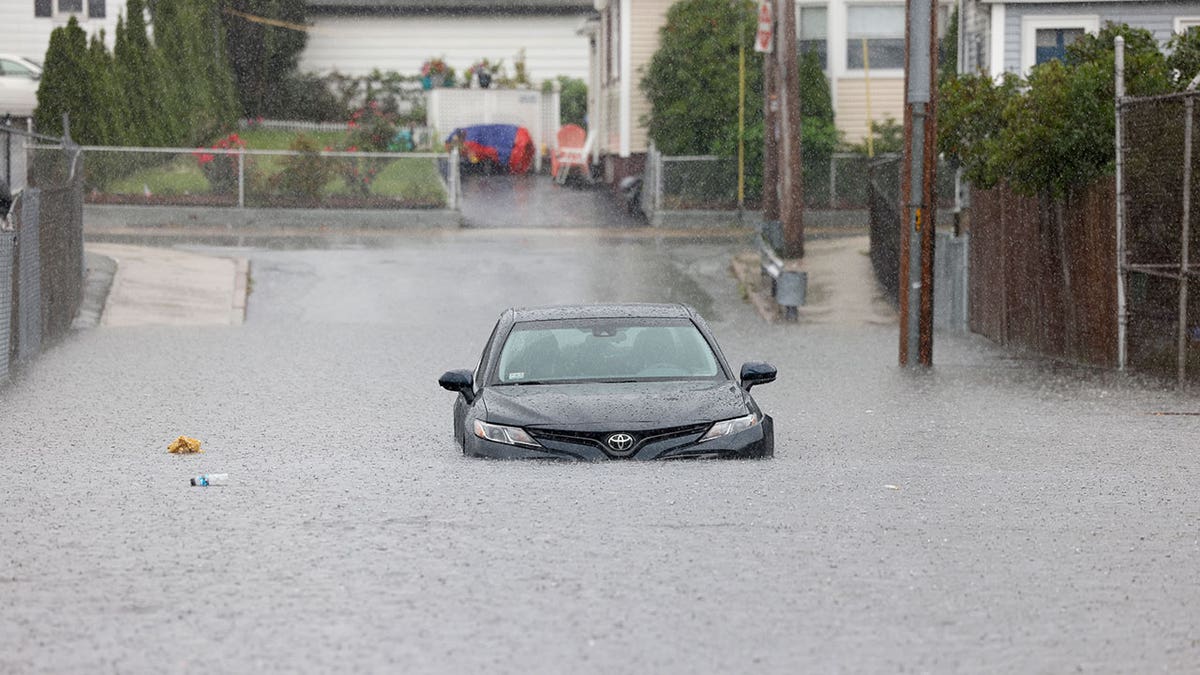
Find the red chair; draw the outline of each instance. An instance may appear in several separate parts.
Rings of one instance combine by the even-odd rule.
[[[554,181],[564,185],[572,167],[579,167],[586,177],[589,165],[588,156],[593,140],[593,136],[578,125],[569,124],[561,127],[557,133],[557,148],[551,158],[551,171]]]

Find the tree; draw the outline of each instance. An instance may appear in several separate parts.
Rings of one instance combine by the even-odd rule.
[[[584,80],[563,75],[556,78],[560,85],[560,117],[563,124],[575,124],[586,127],[587,99],[587,85]],[[552,89],[552,82],[548,80],[543,83],[542,88],[544,94]]]
[[[661,152],[671,155],[715,153],[718,142],[727,145],[731,136],[736,139],[738,119],[739,46],[746,47],[746,127],[761,123],[761,106],[754,103],[762,100],[762,56],[750,48],[756,17],[752,3],[723,0],[683,0],[671,6],[660,32],[659,47],[645,69],[641,87],[651,104],[651,111],[645,120],[649,135]]]
[[[187,143],[192,144],[204,141],[236,119],[237,111],[231,76],[224,52],[215,0],[157,0],[153,10],[155,40],[167,77],[168,90],[165,94],[172,116],[184,122]]]
[[[221,8],[227,11],[222,14],[229,57],[243,114],[250,117],[258,117],[280,107],[275,98],[277,84],[294,76],[300,55],[307,41],[307,33],[302,30],[267,24],[245,18],[249,15],[300,26],[307,23],[305,0],[220,0]]]
[[[125,120],[128,125],[128,139],[135,144],[158,146],[172,145],[178,137],[179,122],[173,119],[169,108],[163,108],[164,94],[168,89],[162,63],[148,37],[143,0],[129,0],[126,5],[127,14],[118,22],[114,53],[117,78],[125,108]]]
[[[1130,95],[1143,96],[1167,92],[1173,86],[1166,60],[1150,31],[1110,22],[1095,36],[1085,36],[1067,48],[1066,62],[1054,60],[1035,67],[1025,82],[1010,76],[997,85],[984,75],[957,76],[943,80],[939,106],[939,149],[962,164],[973,184],[985,188],[1004,180],[1020,193],[1058,198],[1112,171],[1115,154],[1113,139],[1115,133],[1113,69],[1114,65],[1113,39],[1120,34],[1126,42],[1126,85]]]
[[[1170,54],[1167,61],[1168,67],[1177,73],[1177,88],[1182,89],[1188,85],[1190,81],[1200,73],[1200,30],[1192,29],[1173,35],[1168,44],[1168,50]]]
[[[1018,77],[1008,72],[998,83],[988,75],[980,73],[947,77],[939,84],[938,123],[938,151],[951,161],[964,169],[965,178],[972,184],[981,188],[992,188],[1002,177],[1003,167],[998,164],[999,140],[1004,124],[1003,114],[1010,100],[1018,94],[1021,83]]]
[[[72,135],[76,141],[89,142],[91,130],[84,118],[90,103],[90,91],[88,79],[86,34],[72,15],[66,26],[56,28],[52,31],[45,59],[43,74],[38,87],[38,105],[34,113],[34,121],[39,133],[58,135],[63,133],[62,116],[67,113],[73,126]]]
[[[114,68],[114,60],[104,43],[104,32],[100,31],[89,40],[87,56],[87,76],[91,91],[92,107],[89,114],[88,126],[92,135],[86,142],[101,145],[123,145],[126,126],[123,118],[124,108],[119,87]]]

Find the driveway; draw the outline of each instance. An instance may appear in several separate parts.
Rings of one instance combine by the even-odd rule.
[[[463,175],[462,215],[468,227],[491,228],[557,228],[598,227],[631,228],[645,225],[645,220],[626,215],[619,198],[608,187],[599,185],[593,186],[572,182],[565,186],[556,185],[549,176],[535,175],[516,176],[510,175]]]

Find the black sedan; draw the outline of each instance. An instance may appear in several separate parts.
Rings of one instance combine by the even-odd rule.
[[[692,308],[681,305],[621,304],[505,310],[494,327],[476,370],[456,370],[445,373],[438,382],[445,389],[458,393],[453,413],[455,437],[465,455],[509,459],[528,458],[577,460],[711,458],[760,458],[773,456],[773,418],[763,414],[749,392],[752,386],[774,381],[777,369],[766,363],[745,363],[736,381],[706,323]]]

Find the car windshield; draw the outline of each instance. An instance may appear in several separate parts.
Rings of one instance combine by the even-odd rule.
[[[710,346],[694,324],[686,319],[598,319],[578,321],[541,321],[516,324],[505,342],[494,382],[504,384],[594,381],[633,381],[675,379],[718,379],[724,375]]]

